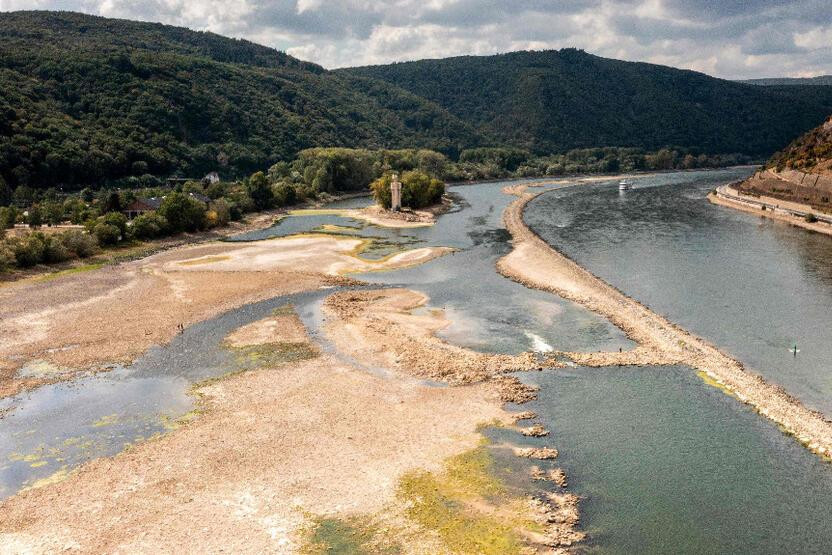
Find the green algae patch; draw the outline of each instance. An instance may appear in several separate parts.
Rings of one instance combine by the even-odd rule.
[[[511,492],[498,476],[495,461],[485,439],[480,446],[447,460],[440,472],[415,471],[404,475],[399,483],[398,496],[407,506],[407,515],[422,527],[436,532],[442,541],[451,551],[460,553],[493,554],[521,553],[529,548],[523,538],[530,532],[542,531],[541,526],[532,520],[528,513],[522,496]]]
[[[94,427],[103,427],[112,425],[117,423],[119,419],[119,414],[112,414],[103,416],[97,420],[91,425]]]
[[[105,263],[94,263],[90,264],[81,265],[67,269],[48,273],[31,279],[35,282],[41,282],[48,281],[69,275],[87,272],[99,269],[103,267]]]
[[[318,350],[312,345],[306,342],[300,343],[274,342],[247,346],[233,347],[226,347],[235,353],[236,363],[243,368],[268,367],[315,358],[319,355]]]
[[[309,539],[309,543],[301,552],[308,555],[331,554],[372,555],[376,554],[387,555],[395,555],[402,552],[401,548],[396,542],[392,542],[386,539],[375,526],[358,517],[348,518],[322,518],[315,521],[313,530]]]
[[[294,305],[287,303],[289,304],[282,305],[272,310],[271,315],[275,317],[288,316],[294,316],[297,314]]]
[[[230,256],[208,256],[200,258],[184,261],[179,263],[180,266],[193,266],[210,264],[224,261],[230,259]]]
[[[697,371],[697,375],[703,380],[706,385],[716,388],[720,390],[724,393],[732,397],[736,397],[735,393],[724,385],[713,378],[709,374],[704,371],[699,370],[701,371]]]

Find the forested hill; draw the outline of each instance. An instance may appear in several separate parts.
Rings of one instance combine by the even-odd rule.
[[[197,177],[216,170],[225,178],[239,177],[292,158],[302,149],[320,146],[434,149],[454,157],[463,149],[482,146],[525,148],[537,154],[556,153],[579,147],[624,146],[655,150],[672,145],[690,153],[768,155],[820,122],[832,109],[832,87],[759,87],[714,79],[701,74],[657,66],[603,59],[574,50],[514,53],[500,56],[455,58],[332,71],[250,42],[158,24],[109,19],[67,12],[0,12],[0,182],[38,187],[126,184],[140,175]]]
[[[507,143],[544,153],[588,146],[632,146],[655,149],[670,145],[701,149],[706,152],[737,152],[766,156],[805,131],[819,124],[832,110],[832,88],[812,86],[761,87],[713,78],[700,73],[643,63],[626,62],[598,57],[573,48],[556,51],[517,52],[492,56],[468,56],[345,69],[338,72],[381,79],[433,101],[469,123]]]
[[[832,86],[832,75],[823,75],[819,76],[802,78],[765,78],[745,80],[739,82],[750,84],[764,86],[787,86],[802,85],[825,86]]]
[[[230,178],[266,168],[282,159],[290,159],[301,149],[320,145],[378,147],[426,147],[453,153],[458,149],[478,145],[482,134],[438,106],[385,82],[331,73],[316,65],[300,61],[275,50],[244,41],[157,24],[126,21],[62,12],[0,12],[0,176],[13,185],[26,184],[42,188],[58,185],[93,185],[141,174],[200,176],[213,169]]]

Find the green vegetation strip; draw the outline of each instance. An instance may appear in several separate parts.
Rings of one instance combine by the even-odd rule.
[[[520,505],[523,501],[520,496],[513,495],[496,475],[495,462],[485,440],[479,447],[447,460],[441,473],[417,471],[405,475],[400,482],[398,497],[408,504],[407,515],[424,528],[435,531],[450,550],[459,553],[499,554],[522,553],[525,546],[520,534],[522,530],[543,531],[540,526],[523,515]]]
[[[308,545],[303,549],[302,553],[313,555],[328,553],[347,554],[367,554],[392,555],[401,553],[401,548],[398,543],[385,540],[383,536],[376,527],[359,517],[352,517],[347,519],[331,518],[323,518],[317,520]]]

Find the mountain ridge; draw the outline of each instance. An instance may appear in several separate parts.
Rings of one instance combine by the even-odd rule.
[[[437,103],[462,120],[493,132],[502,140],[523,142],[523,146],[539,152],[596,146],[592,141],[599,136],[606,146],[635,146],[654,149],[669,145],[701,148],[715,152],[742,152],[767,155],[798,134],[820,123],[832,110],[832,89],[800,87],[758,87],[716,78],[701,73],[652,64],[606,59],[575,49],[514,52],[490,56],[464,56],[334,70],[384,80]],[[477,83],[477,90],[471,90],[466,84]]]
[[[253,42],[163,24],[120,20],[69,12],[0,12],[0,175],[13,186],[98,185],[150,174],[196,176],[215,170],[231,179],[294,157],[302,149],[320,146],[371,148],[424,148],[437,150],[455,159],[465,149],[483,146],[518,148],[545,155],[578,148],[629,147],[652,150],[678,146],[695,155],[739,153],[765,157],[832,114],[832,90],[820,86],[759,87],[731,82],[688,71],[650,64],[605,59],[577,50],[511,52],[497,56],[448,58],[331,71]]]

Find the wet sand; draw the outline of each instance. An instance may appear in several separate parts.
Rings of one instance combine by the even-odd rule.
[[[541,367],[533,355],[487,355],[453,347],[433,335],[448,323],[441,314],[412,314],[428,299],[410,290],[337,293],[326,304],[330,319],[326,329],[363,367],[321,353],[292,311],[281,311],[235,330],[224,339],[229,348],[287,344],[308,346],[309,360],[275,363],[198,384],[192,391],[199,400],[197,414],[161,437],[140,443],[113,457],[95,459],[66,474],[58,474],[0,503],[0,553],[73,551],[110,552],[206,551],[295,552],[308,548],[310,533],[319,518],[366,518],[410,553],[452,552],[435,531],[408,517],[414,500],[400,497],[401,479],[413,471],[439,473],[447,461],[481,445],[481,424],[515,426],[513,417],[500,408],[505,401],[521,402],[535,397],[536,390],[503,373]],[[362,240],[309,235],[247,244],[215,243],[176,249],[146,259],[47,282],[18,284],[0,292],[0,302],[10,310],[0,324],[11,339],[0,347],[6,377],[1,381],[6,393],[73,376],[81,369],[120,360],[125,362],[178,333],[178,324],[189,325],[246,303],[349,281],[341,272],[396,268],[416,264],[444,254],[448,249],[415,249],[376,262],[359,259]],[[559,491],[516,500],[504,517],[536,523],[534,530],[517,529],[533,551],[555,548],[557,553],[584,537],[578,530],[578,497]],[[14,373],[23,362],[38,357],[46,374],[24,379]],[[475,499],[467,509],[491,519],[493,508]],[[390,367],[394,374],[381,377],[365,370],[372,363]],[[539,479],[565,484],[562,471],[556,468]],[[440,380],[454,387],[427,386],[421,378]],[[528,427],[539,437],[546,432],[530,423]]]
[[[202,400],[200,416],[163,437],[140,444],[114,457],[94,460],[54,484],[23,492],[0,504],[0,553],[73,551],[88,552],[193,552],[196,545],[201,552],[296,552],[303,546],[314,515],[374,514],[377,523],[408,539],[408,553],[437,552],[436,539],[402,517],[404,508],[395,496],[398,477],[415,469],[436,470],[443,460],[479,444],[478,424],[507,418],[494,394],[484,385],[452,388],[427,387],[411,381],[380,378],[324,355],[299,363],[263,368],[215,381],[195,390]],[[298,321],[284,318],[272,326],[269,341],[297,339]]]
[[[446,253],[450,249],[424,248],[401,252],[382,260],[364,260],[359,255],[366,241],[323,234],[246,243],[211,243],[174,249],[140,260],[40,282],[22,281],[0,288],[0,304],[3,308],[0,329],[0,397],[12,395],[25,389],[75,376],[83,372],[105,370],[112,365],[129,363],[153,345],[165,344],[179,332],[179,325],[188,326],[242,305],[286,294],[351,282],[340,274],[352,271],[388,270],[421,263]]]
[[[786,432],[793,435],[810,450],[826,457],[832,456],[832,424],[819,413],[809,410],[780,387],[769,383],[704,340],[689,333],[616,289],[552,248],[526,226],[523,220],[523,211],[528,202],[538,195],[515,189],[504,191],[519,196],[504,212],[504,222],[513,239],[513,252],[498,261],[497,267],[502,274],[527,286],[549,291],[580,304],[597,313],[606,317],[639,344],[639,348],[618,357],[622,364],[685,364],[703,373],[713,381],[779,425]],[[616,353],[595,355],[602,366],[616,358]]]

